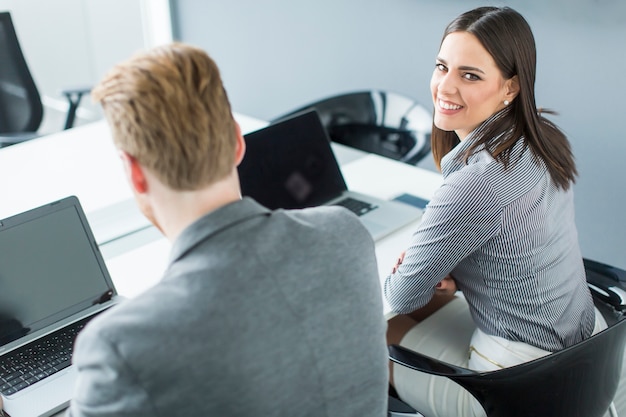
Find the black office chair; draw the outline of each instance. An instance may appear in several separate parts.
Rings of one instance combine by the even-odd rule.
[[[310,108],[316,108],[331,139],[336,142],[368,152],[373,153],[414,165],[431,153],[430,138],[432,119],[431,113],[414,100],[399,94],[376,90],[345,93],[323,99],[306,105],[272,120],[277,121]]]
[[[626,321],[623,313],[626,308],[626,271],[585,259],[588,283],[594,297],[594,302],[607,321],[608,328],[578,344],[536,360],[512,367],[490,372],[477,372],[442,362],[397,345],[389,346],[390,360],[409,368],[430,374],[448,377],[469,391],[481,403],[488,417],[571,416],[602,417],[608,411],[613,416],[617,415],[612,403],[619,384],[626,341]],[[390,404],[389,416],[414,415],[420,414],[394,414],[393,406],[399,402],[395,399]]]
[[[39,136],[37,132],[43,119],[43,107],[39,93],[25,60],[19,43],[11,17],[10,12],[0,12],[0,148],[35,138]],[[65,90],[62,93],[69,102],[69,106],[64,128],[67,129],[73,126],[77,109],[82,96],[90,91],[89,87]]]

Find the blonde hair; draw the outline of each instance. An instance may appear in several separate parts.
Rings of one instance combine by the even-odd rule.
[[[236,128],[227,94],[223,86],[218,67],[212,59],[201,49],[181,43],[172,43],[136,55],[127,61],[115,66],[92,91],[93,100],[101,103],[105,116],[109,123],[115,145],[137,159],[139,163],[150,170],[165,184],[175,190],[195,190],[211,184],[227,176],[233,170],[236,142]]]

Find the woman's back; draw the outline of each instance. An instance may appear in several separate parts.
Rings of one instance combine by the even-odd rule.
[[[452,273],[470,305],[476,325],[487,333],[511,340],[522,341],[550,351],[559,350],[580,341],[591,334],[594,324],[594,313],[592,300],[586,285],[586,279],[576,230],[572,189],[564,190],[555,185],[543,164],[537,162],[520,139],[511,152],[512,161],[506,168],[483,151],[475,155],[448,180],[453,181],[461,188],[469,189],[479,186],[485,194],[475,197],[492,199],[496,204],[492,205],[491,228],[495,233],[474,252],[457,264]]]

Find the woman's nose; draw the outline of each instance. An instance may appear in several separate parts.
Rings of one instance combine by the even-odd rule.
[[[445,94],[450,94],[455,92],[457,87],[454,78],[448,73],[440,74],[437,81],[437,92]]]

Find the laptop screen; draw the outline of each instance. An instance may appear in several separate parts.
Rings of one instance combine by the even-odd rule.
[[[338,196],[347,189],[338,164],[331,147],[329,139],[316,111],[311,110],[245,135],[246,153],[238,169],[242,195],[251,197],[261,204],[271,209],[283,208],[287,209],[308,207],[321,205]]]
[[[104,297],[114,295],[114,289],[78,202],[74,196],[59,202],[38,208],[4,220],[0,220],[0,346],[32,333],[97,303]]]

